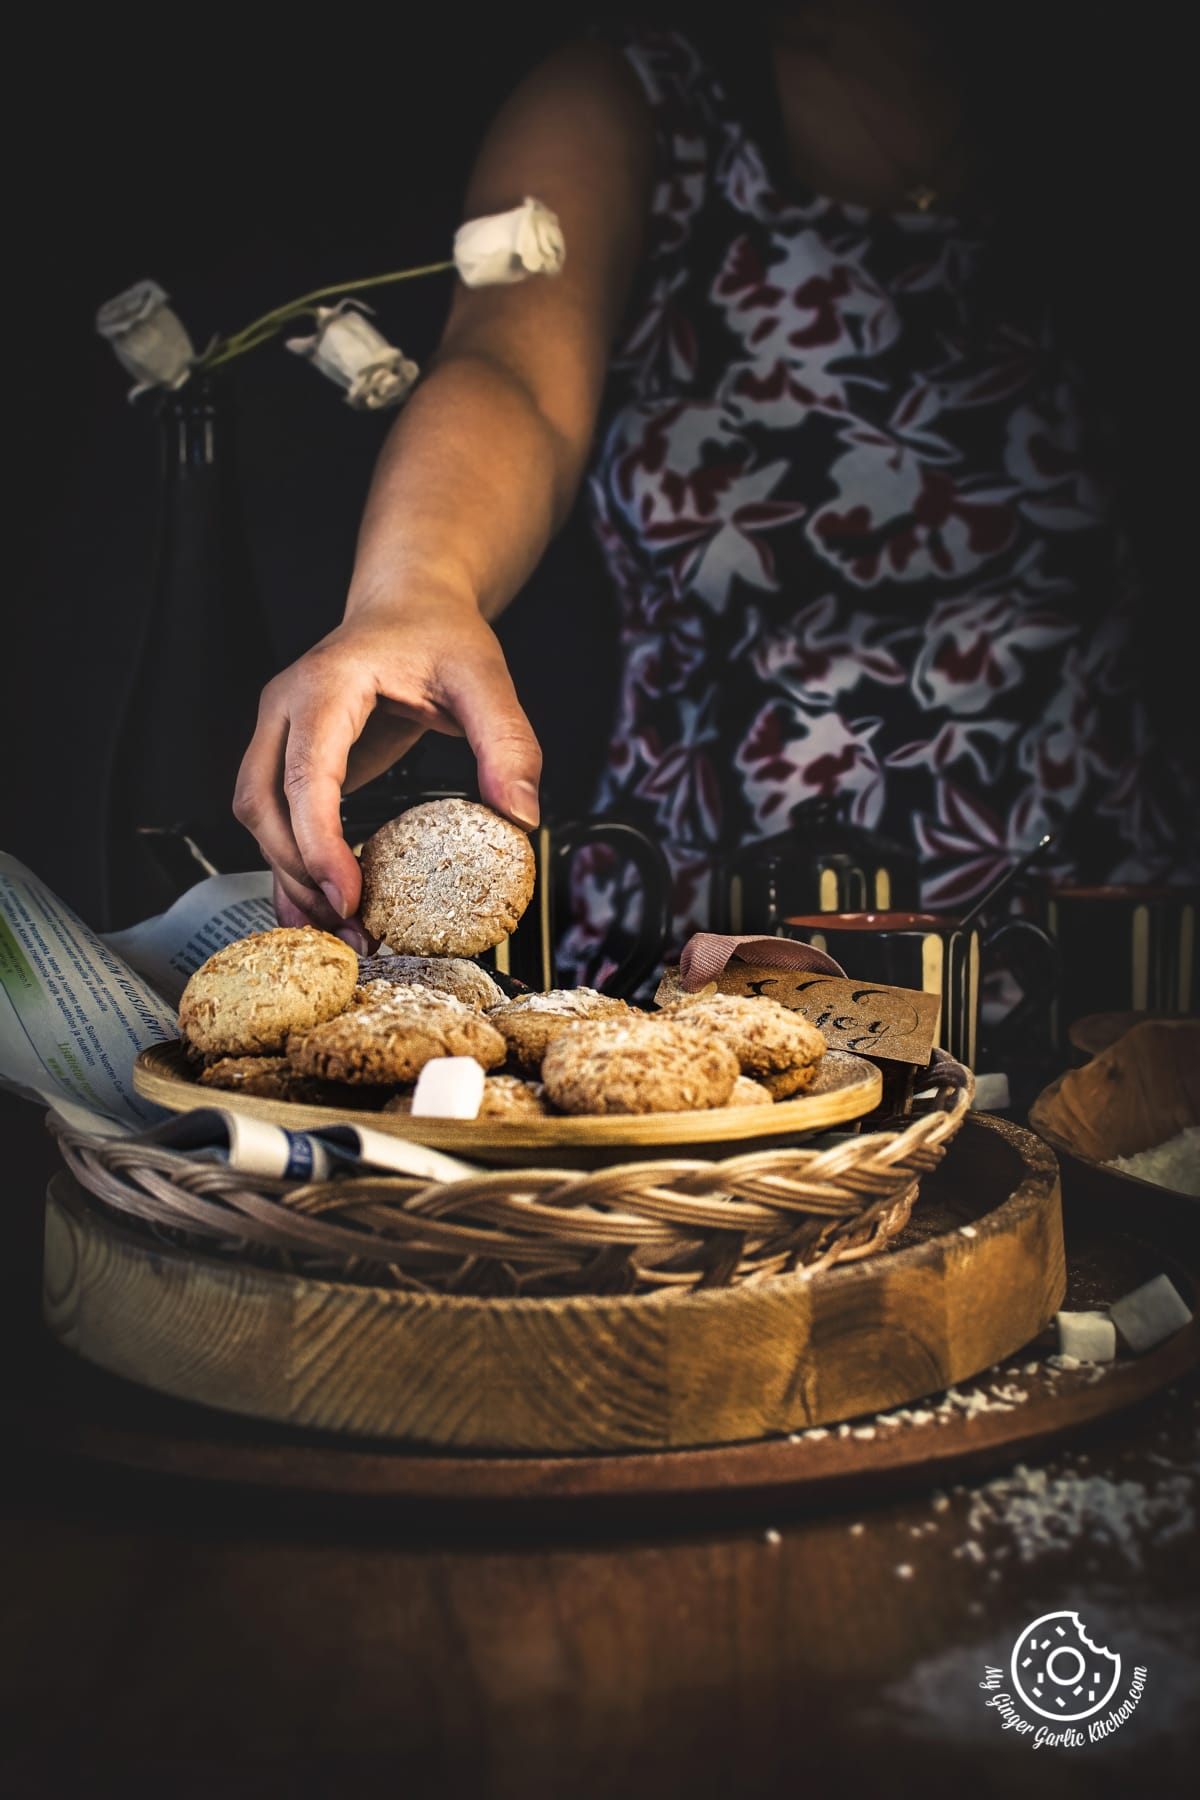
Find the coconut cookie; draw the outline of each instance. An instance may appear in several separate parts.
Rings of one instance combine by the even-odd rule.
[[[488,1018],[505,1037],[511,1059],[533,1075],[539,1073],[546,1050],[553,1039],[570,1023],[607,1016],[642,1016],[624,1000],[605,995],[591,987],[572,988],[520,995],[488,1010]]]
[[[358,978],[358,956],[348,944],[316,927],[280,927],[239,939],[214,953],[189,977],[179,1004],[179,1029],[191,1050],[223,1056],[268,1055],[280,1052],[290,1035],[331,1019],[350,1004]]]
[[[322,1086],[309,1077],[299,1075],[284,1055],[266,1056],[224,1057],[209,1063],[197,1077],[198,1084],[209,1088],[280,1100],[302,1100],[318,1098]]]
[[[736,1056],[727,1043],[702,1027],[635,1014],[629,1017],[599,1018],[567,1025],[549,1044],[542,1063],[542,1077],[548,1097],[562,1111],[574,1114],[640,1114],[664,1111],[690,1111],[725,1106],[739,1073]]]
[[[499,1120],[523,1120],[544,1118],[551,1115],[542,1083],[507,1074],[490,1074],[485,1077],[483,1094],[477,1118]],[[412,1093],[404,1093],[389,1099],[382,1108],[383,1112],[412,1113]]]
[[[547,1099],[543,1083],[505,1074],[493,1074],[486,1077],[479,1117],[500,1120],[522,1120],[543,1118],[551,1115],[551,1108]]]
[[[764,1074],[757,1078],[775,1102],[794,1097],[809,1090],[815,1084],[820,1064],[815,1063],[805,1066],[798,1066],[792,1069]]]
[[[289,1062],[298,1072],[353,1084],[396,1084],[415,1081],[424,1065],[434,1057],[473,1056],[486,1070],[504,1062],[507,1052],[504,1038],[483,1016],[454,996],[415,985],[375,981],[360,987],[349,1010],[319,1026],[288,1047]]]
[[[766,997],[739,996],[719,994],[673,1001],[656,1016],[664,1021],[690,1022],[718,1034],[733,1049],[743,1073],[763,1083],[774,1099],[783,1098],[802,1091],[811,1085],[828,1046],[822,1033],[798,1013]]]
[[[528,837],[520,828],[481,803],[452,798],[419,804],[380,828],[364,843],[360,858],[363,886],[360,913],[365,930],[397,954],[471,957],[499,943],[513,931],[533,896],[536,863]]]
[[[356,1109],[377,1109],[390,1094],[391,1088],[353,1088],[298,1073],[285,1055],[267,1057],[251,1056],[221,1058],[210,1062],[197,1078],[198,1084],[212,1089],[274,1100],[330,1107],[351,1106]]]
[[[761,1082],[740,1074],[734,1084],[726,1105],[732,1107],[742,1107],[752,1105],[772,1105],[774,1097]]]
[[[479,964],[470,959],[450,956],[382,955],[360,959],[359,980],[361,985],[376,980],[416,984],[451,994],[478,1011],[485,1011],[507,1000],[505,992]]]

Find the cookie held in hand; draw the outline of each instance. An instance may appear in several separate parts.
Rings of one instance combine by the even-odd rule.
[[[179,1029],[191,1051],[218,1056],[269,1055],[280,1052],[292,1033],[302,1032],[340,1013],[350,1002],[358,980],[359,958],[351,947],[338,938],[313,926],[278,928],[248,935],[217,950],[189,977],[179,1003]]]
[[[380,828],[364,843],[360,859],[363,885],[360,915],[366,931],[395,954],[471,957],[502,942],[514,930],[533,896],[536,863],[528,837],[520,828],[483,804],[453,797],[417,805]]]

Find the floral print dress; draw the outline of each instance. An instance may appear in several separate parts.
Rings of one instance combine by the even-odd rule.
[[[672,952],[715,919],[714,871],[726,851],[785,829],[797,803],[836,796],[850,821],[916,848],[925,906],[960,910],[1048,831],[1054,869],[1112,881],[1169,878],[1180,826],[1158,801],[1147,724],[1127,688],[1133,587],[1078,389],[1034,306],[997,311],[994,263],[979,229],[944,213],[884,213],[805,192],[769,172],[767,156],[712,69],[681,33],[630,33],[622,45],[655,114],[658,167],[648,252],[616,355],[588,482],[588,507],[621,608],[620,702],[595,810],[638,823],[665,848],[674,876]],[[579,980],[601,980],[637,895],[602,851],[577,858],[573,918],[559,960]]]

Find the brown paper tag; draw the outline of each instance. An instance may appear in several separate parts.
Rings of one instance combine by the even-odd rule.
[[[733,960],[705,989],[732,995],[761,995],[794,1010],[821,1031],[830,1047],[864,1056],[927,1065],[931,1057],[940,1014],[939,994],[859,982],[814,971],[784,970]],[[697,998],[684,988],[678,967],[667,967],[654,997],[661,1007],[676,999]]]

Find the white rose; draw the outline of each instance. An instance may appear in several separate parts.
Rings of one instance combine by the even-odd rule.
[[[186,382],[196,355],[188,333],[167,302],[168,296],[156,282],[148,280],[137,283],[99,307],[95,321],[97,332],[109,342],[122,366],[138,380],[128,396],[131,400],[156,385],[176,390]]]
[[[317,331],[311,337],[286,340],[286,348],[309,359],[317,369],[344,389],[346,402],[358,410],[376,410],[402,403],[419,375],[419,366],[391,345],[363,314],[363,303],[350,299],[330,308],[316,308]]]
[[[486,216],[463,224],[456,232],[453,249],[455,265],[463,282],[470,287],[516,283],[533,274],[557,274],[563,266],[566,248],[557,216],[537,198],[525,197],[521,206],[500,214]]]

